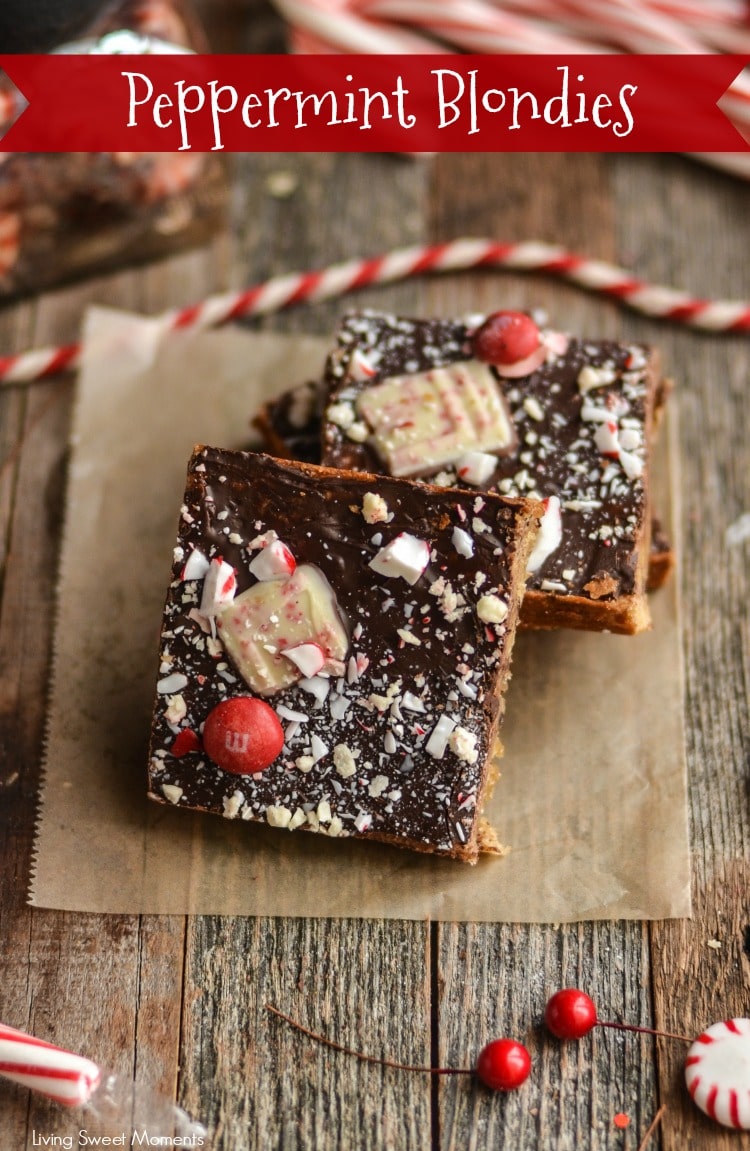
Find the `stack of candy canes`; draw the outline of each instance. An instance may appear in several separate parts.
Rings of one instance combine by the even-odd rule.
[[[290,45],[296,52],[415,54],[449,51],[488,54],[585,54],[622,52],[664,54],[750,53],[750,6],[746,0],[599,0],[273,0],[290,25]],[[750,138],[750,71],[746,70],[734,82],[720,105],[745,138]],[[703,154],[700,158],[750,179],[750,154],[739,152]]]

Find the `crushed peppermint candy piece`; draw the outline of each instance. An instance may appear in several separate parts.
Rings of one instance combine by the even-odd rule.
[[[615,458],[619,455],[620,451],[619,433],[617,423],[610,421],[601,424],[597,427],[594,438],[596,446],[601,453],[609,457]]]
[[[417,582],[429,564],[430,558],[430,548],[427,543],[403,531],[380,550],[369,563],[369,567],[379,574],[389,578],[402,578],[412,586]]]
[[[469,559],[474,553],[474,541],[471,535],[467,531],[457,526],[453,528],[452,539],[452,543],[457,553]]]
[[[157,692],[160,694],[167,694],[171,695],[180,691],[188,685],[188,678],[184,674],[175,672],[157,681]]]
[[[577,377],[577,381],[580,392],[584,393],[590,390],[606,386],[612,384],[616,378],[616,371],[612,368],[603,366],[598,368],[588,364],[582,367]]]
[[[260,581],[264,581],[282,578],[291,575],[295,570],[296,562],[290,550],[281,540],[275,539],[260,551],[249,565],[250,572]]]
[[[310,678],[322,671],[326,664],[327,655],[317,643],[303,643],[293,646],[284,648],[282,653],[285,658],[292,661],[305,678]]]
[[[201,602],[199,610],[201,615],[209,619],[215,617],[219,611],[234,600],[237,585],[235,569],[219,557],[215,557],[211,562],[204,577]]]
[[[535,544],[527,563],[527,572],[534,573],[538,571],[551,554],[557,550],[562,541],[562,522],[560,501],[557,496],[551,496],[543,501],[545,509],[539,528]]]
[[[433,730],[425,746],[426,752],[434,758],[438,759],[442,758],[449,743],[449,739],[456,725],[456,721],[444,714],[440,717]]]
[[[355,349],[349,365],[349,370],[353,379],[359,381],[370,379],[376,374],[376,369],[372,361],[359,349]]]
[[[188,581],[202,579],[206,574],[211,563],[199,548],[194,548],[190,553],[186,561],[181,574],[181,580]]]
[[[456,462],[456,471],[458,478],[467,484],[474,486],[480,486],[487,483],[497,467],[497,458],[489,453],[476,450],[470,450],[463,453]]]

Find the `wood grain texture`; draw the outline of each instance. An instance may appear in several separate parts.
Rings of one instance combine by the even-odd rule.
[[[429,965],[424,924],[384,921],[282,920],[202,917],[190,921],[183,1052],[184,1106],[207,1116],[216,1133],[216,1148],[340,1148],[423,1148],[430,1125],[430,1076],[405,1074],[371,1065],[316,1044],[264,1010],[271,1003],[312,1029],[365,1052],[420,1064],[429,1063]]]
[[[695,1034],[717,1019],[748,1014],[750,975],[748,956],[750,913],[750,811],[748,804],[750,633],[748,626],[748,544],[728,548],[725,529],[750,507],[750,470],[747,465],[747,389],[750,376],[750,347],[740,337],[712,339],[660,328],[660,341],[677,378],[682,448],[684,562],[681,569],[686,675],[686,721],[693,858],[694,919],[652,925],[651,938],[656,1026]],[[641,156],[616,167],[621,242],[632,251],[645,275],[711,296],[740,297],[750,294],[750,274],[745,256],[750,240],[746,187],[675,156],[647,164]],[[720,1131],[690,1104],[683,1086],[680,1046],[659,1041],[659,1095],[669,1107],[663,1130],[665,1151],[750,1147],[750,1136]],[[681,227],[665,227],[664,214],[668,205]],[[628,324],[636,334],[650,325],[633,318]]]

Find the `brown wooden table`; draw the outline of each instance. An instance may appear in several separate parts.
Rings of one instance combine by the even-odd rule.
[[[79,1050],[174,1097],[211,1126],[217,1149],[431,1149],[636,1148],[661,1103],[668,1108],[650,1146],[672,1151],[750,1147],[750,1137],[719,1130],[692,1107],[681,1081],[682,1044],[599,1030],[580,1044],[563,1047],[545,1038],[539,1025],[547,996],[560,986],[583,986],[597,1000],[603,1016],[692,1035],[719,1018],[750,1014],[750,806],[748,802],[750,630],[748,543],[728,550],[724,530],[750,506],[748,427],[750,344],[747,337],[703,336],[640,318],[547,277],[475,272],[362,292],[358,301],[410,312],[446,311],[469,275],[480,297],[541,304],[582,331],[657,341],[679,386],[684,549],[681,567],[694,912],[692,921],[579,923],[574,926],[92,915],[30,909],[26,904],[42,751],[73,379],[58,379],[0,394],[0,954],[0,1020]],[[45,294],[0,311],[0,353],[75,339],[83,308],[89,301],[152,312],[290,270],[461,235],[550,241],[633,267],[641,276],[709,296],[750,297],[748,185],[678,155],[444,155],[421,160],[379,155],[258,155],[237,156],[229,231],[203,250]],[[410,1062],[465,1066],[484,1041],[503,1033],[526,1039],[535,1059],[534,1075],[522,1092],[493,1097],[464,1077],[436,1079],[371,1066],[316,1046],[265,1013],[268,1000],[358,1049]],[[76,1134],[82,1124],[10,1085],[0,1086],[0,1148],[38,1147],[43,1136]],[[283,30],[269,8],[225,1],[204,5],[216,50],[280,50]],[[269,317],[263,327],[329,333],[341,305],[337,301]],[[290,175],[291,194],[276,195],[278,172]],[[622,1111],[631,1121],[623,1131],[612,1120]]]

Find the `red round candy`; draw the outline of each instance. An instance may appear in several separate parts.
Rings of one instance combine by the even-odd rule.
[[[220,768],[235,774],[252,774],[261,772],[275,760],[281,751],[284,740],[283,731],[276,712],[265,701],[252,697],[237,697],[222,702],[212,710],[206,720],[203,733],[203,745],[206,753]]]
[[[533,320],[526,314],[513,311],[500,311],[490,314],[474,333],[472,339],[474,356],[483,362],[499,365],[510,365],[525,359],[539,347],[540,341],[539,331]]]
[[[545,1009],[545,1023],[550,1032],[558,1038],[567,1040],[580,1039],[591,1031],[597,1023],[597,1011],[593,1000],[582,991],[573,987],[556,992],[548,1002]]]
[[[531,1058],[527,1049],[520,1043],[511,1039],[503,1038],[492,1041],[483,1048],[479,1055],[476,1067],[477,1078],[486,1086],[492,1090],[507,1091],[519,1088],[527,1079],[531,1070]]]

